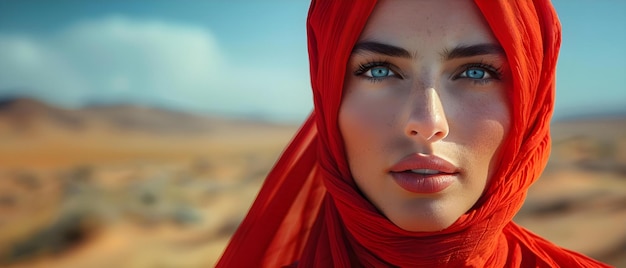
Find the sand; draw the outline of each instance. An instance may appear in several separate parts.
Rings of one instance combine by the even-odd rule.
[[[212,267],[219,257],[232,234],[252,203],[265,176],[298,127],[235,119],[197,117],[175,112],[133,107],[100,108],[73,111],[60,109],[32,100],[20,100],[0,107],[0,243],[0,267]],[[626,117],[553,123],[554,148],[550,164],[539,181],[531,188],[526,203],[514,221],[559,245],[572,249],[617,266],[626,267]],[[130,114],[133,120],[123,119]]]

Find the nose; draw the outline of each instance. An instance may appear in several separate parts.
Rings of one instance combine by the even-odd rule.
[[[449,127],[440,96],[434,88],[427,88],[419,93],[419,96],[413,96],[415,101],[409,101],[409,116],[405,128],[405,134],[412,139],[418,138],[432,143],[443,139],[449,134]]]

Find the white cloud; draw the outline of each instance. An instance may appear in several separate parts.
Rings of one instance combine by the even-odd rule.
[[[0,90],[21,91],[26,91],[30,93],[41,93],[44,95],[54,96],[59,94],[71,96],[78,96],[86,85],[80,74],[75,72],[59,54],[45,45],[30,38],[22,36],[0,36],[0,70]],[[63,102],[69,104],[76,104],[76,100],[70,100]]]
[[[270,64],[252,64],[248,66],[233,66],[220,48],[216,39],[208,29],[154,20],[136,20],[121,16],[110,16],[105,18],[79,22],[59,32],[43,37],[8,35],[0,35],[0,92],[17,90],[33,94],[60,104],[75,106],[87,101],[102,100],[126,100],[171,105],[179,108],[184,106],[196,110],[205,110],[246,113],[259,112],[273,114],[290,113],[294,107],[274,104],[281,101],[280,97],[301,95],[291,101],[306,106],[309,97],[302,95],[308,85],[307,74],[289,70],[284,70]],[[295,111],[303,114],[308,111]]]

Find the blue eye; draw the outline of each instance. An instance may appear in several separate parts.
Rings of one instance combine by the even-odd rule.
[[[367,79],[373,82],[379,82],[391,78],[395,78],[402,79],[402,76],[395,71],[396,67],[387,62],[381,61],[375,61],[373,62],[368,62],[364,64],[360,64],[354,73],[355,76],[359,76],[363,78]]]
[[[384,77],[388,76],[390,72],[389,68],[385,67],[376,67],[369,70],[369,75],[367,76],[376,77]]]
[[[499,70],[490,66],[471,66],[469,67],[468,67],[456,77],[461,78],[467,78],[475,80],[482,80],[499,79],[500,75]]]
[[[487,73],[484,70],[476,68],[472,68],[465,71],[465,76],[469,78],[478,79],[483,79]]]
[[[365,76],[375,78],[381,78],[395,75],[396,74],[387,67],[381,66],[377,66],[379,67],[374,67],[370,69],[366,72],[364,74]]]

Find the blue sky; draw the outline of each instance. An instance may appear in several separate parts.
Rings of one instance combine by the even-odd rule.
[[[312,109],[308,70],[305,25],[309,2],[281,0],[263,1],[173,1],[155,0],[116,1],[46,0],[16,1],[0,0],[0,97],[20,95],[34,96],[58,105],[76,107],[91,103],[129,102],[154,105],[205,113],[217,113],[292,121],[301,121]],[[554,3],[563,25],[563,42],[557,76],[557,102],[555,114],[557,118],[606,111],[626,110],[626,1],[614,0],[591,1],[575,0],[559,0]]]

